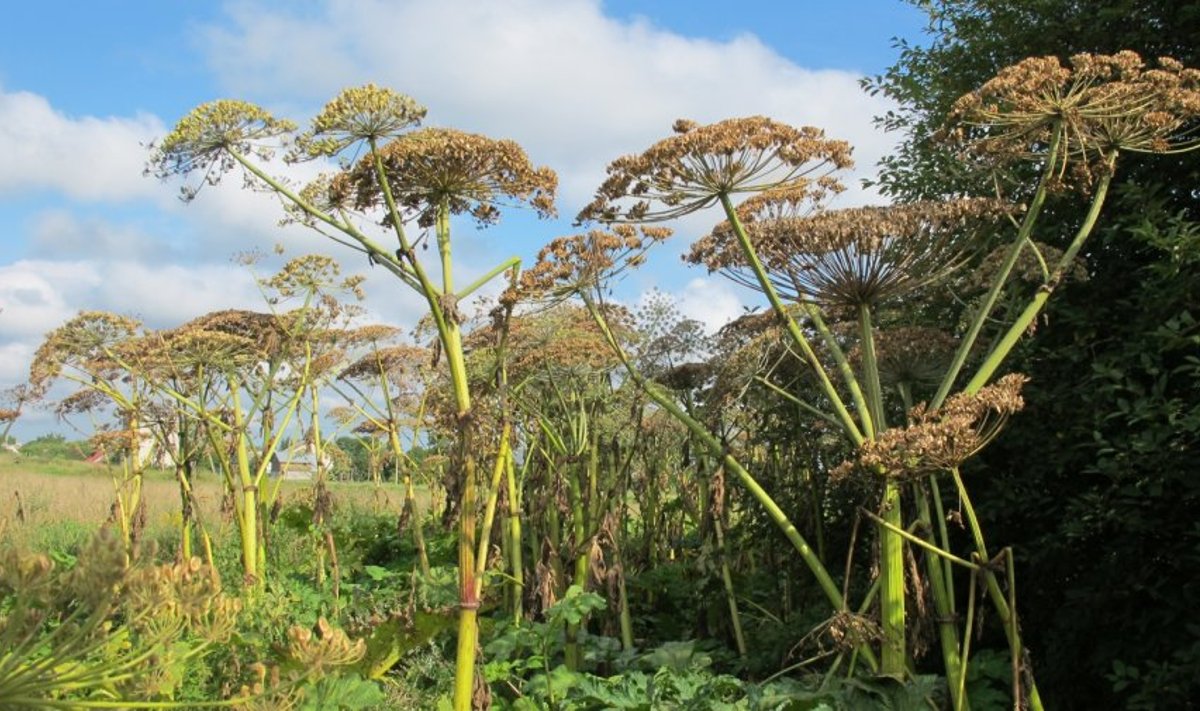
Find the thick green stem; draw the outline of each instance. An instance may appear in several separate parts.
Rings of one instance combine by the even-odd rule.
[[[875,348],[870,305],[864,304],[859,308],[860,338],[862,350],[863,372],[866,383],[866,394],[868,404],[876,431],[882,431],[887,428],[884,410],[883,392],[879,374]]]
[[[510,456],[510,426],[506,423],[502,431],[499,447],[488,492],[484,518],[480,531],[479,544],[476,559],[476,599],[482,599],[483,583],[487,564],[491,535],[502,477],[506,468],[506,464]]]
[[[1045,201],[1048,183],[1054,174],[1062,137],[1062,127],[1057,127],[1053,132],[1047,153],[1045,166],[1029,207],[1019,228],[1018,233],[974,318],[959,345],[951,365],[944,376],[936,394],[930,403],[930,411],[939,408],[948,396],[1002,290],[1007,279],[1028,239]]]
[[[459,454],[463,475],[460,515],[459,548],[459,565],[460,605],[456,659],[454,702],[454,711],[470,711],[473,697],[478,634],[477,616],[479,604],[475,574],[476,493],[475,488],[475,462],[468,445],[470,438],[463,436]]]
[[[900,486],[890,477],[885,484],[882,505],[882,517],[889,525],[880,531],[881,623],[883,634],[881,673],[901,677],[905,676],[907,668],[904,560],[904,541],[897,531],[904,529],[901,508]]]
[[[522,553],[522,535],[520,511],[520,490],[517,485],[511,451],[505,466],[508,510],[508,528],[511,577],[512,614],[514,624],[521,624],[523,617],[524,575]],[[532,461],[532,457],[527,455],[525,465]]]
[[[959,469],[956,467],[951,470],[976,548],[975,561],[981,566],[980,573],[983,577],[988,595],[1003,625],[1012,654],[1017,655],[1023,647],[1018,628],[1015,622],[1015,613],[1010,607],[1008,597],[1004,592],[995,574],[989,566],[990,560],[974,508],[967,493]],[[1036,683],[1030,674],[1030,684],[1028,692],[1028,699],[1031,709],[1041,711],[1042,705]]]
[[[925,561],[931,595],[933,599],[939,638],[946,678],[950,689],[952,703],[957,711],[970,708],[963,689],[956,682],[961,679],[966,660],[965,654],[960,654],[960,641],[953,608],[952,593],[946,579],[948,564],[936,555],[925,555]],[[924,531],[931,536],[933,530],[927,493],[919,489],[916,493],[919,520]],[[968,626],[967,635],[971,632]]]
[[[1094,228],[1104,203],[1111,180],[1112,173],[1111,168],[1099,181],[1088,212],[1076,235],[1045,284],[1039,288],[1036,294],[997,344],[963,390],[971,395],[977,392],[988,382],[1019,340],[1027,331],[1047,302],[1054,289],[1061,280]]]
[[[241,489],[242,503],[238,511],[239,517],[239,529],[243,562],[244,584],[251,587],[256,586],[261,582],[258,561],[257,539],[258,523],[258,490],[253,479],[245,430],[246,426],[239,400],[235,397],[233,401],[234,407],[234,422],[236,442],[236,460]]]
[[[851,440],[857,445],[863,441],[864,437],[853,417],[848,410],[804,333],[786,309],[755,250],[728,196],[722,193],[721,202],[743,252],[762,289],[773,309],[784,324],[789,334],[801,351],[817,376],[823,391],[832,404],[843,429]],[[860,416],[863,420],[865,428],[870,431],[869,414],[864,408],[860,408]],[[852,393],[857,392],[857,383],[851,386]]]
[[[723,524],[720,515],[713,515],[714,530],[720,562],[722,579],[734,634],[736,647],[739,655],[744,660],[747,656],[747,648],[729,562],[729,558],[725,543]]]
[[[734,474],[738,481],[762,507],[802,558],[835,611],[845,610],[844,597],[813,549],[770,495],[758,482],[707,428],[689,415],[671,398],[663,394],[656,385],[645,378],[628,357],[590,296],[584,292],[581,297],[609,346],[621,361],[628,375],[652,400],[688,429],[713,457]],[[872,650],[863,648],[862,653],[873,669],[878,665]]]
[[[587,476],[590,482],[594,477],[594,471],[597,464],[597,444],[594,429],[589,441],[589,453],[588,462],[585,468],[572,467],[568,482],[569,499],[572,510],[572,545],[574,556],[574,567],[572,584],[586,591],[590,568],[588,534],[590,526],[580,480],[581,476]],[[567,668],[575,672],[581,668],[582,658],[578,643],[578,638],[581,627],[581,622],[568,622],[566,627],[564,657]]]

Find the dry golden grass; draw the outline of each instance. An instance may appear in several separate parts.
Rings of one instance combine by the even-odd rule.
[[[30,532],[63,524],[97,527],[111,520],[117,485],[123,475],[119,466],[94,465],[82,462],[1,456],[0,461],[0,537],[14,539]],[[169,472],[151,471],[143,481],[147,528],[152,531],[177,528],[180,521],[180,494],[178,484]],[[335,483],[331,484],[336,502],[377,512],[388,511],[399,513],[403,504],[403,491],[391,483],[378,487],[364,483]],[[219,538],[232,529],[232,522],[220,512],[225,483],[212,472],[202,472],[192,484],[198,505],[196,513],[214,537]],[[284,481],[280,495],[285,502],[306,498],[312,486],[309,482]]]

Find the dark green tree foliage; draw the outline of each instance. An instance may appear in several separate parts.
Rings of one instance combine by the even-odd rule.
[[[1196,456],[1200,446],[1200,155],[1194,153],[1123,160],[1100,228],[1082,257],[1089,278],[1062,286],[1011,366],[1033,377],[1026,393],[1028,407],[971,471],[986,529],[997,540],[1011,541],[1018,552],[1022,623],[1049,706],[1060,708],[1187,708],[1200,694],[1200,588],[1195,581],[1200,565],[1200,480]],[[1028,56],[1135,50],[1145,57],[1172,56],[1191,67],[1200,63],[1200,3],[1117,0],[939,0],[928,4],[930,37],[923,47],[902,42],[899,62],[866,86],[900,101],[900,108],[879,119],[884,126],[904,133],[901,149],[885,164],[879,187],[898,201],[991,189],[984,177],[950,170],[951,161],[931,139],[953,101],[1004,67]],[[1064,227],[1078,199],[1049,205],[1040,240],[1061,247],[1072,236]]]

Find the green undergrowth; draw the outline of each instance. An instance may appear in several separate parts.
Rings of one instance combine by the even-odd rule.
[[[142,702],[198,709],[217,702],[241,708],[344,709],[447,708],[452,687],[456,604],[455,535],[427,525],[429,573],[422,574],[410,531],[399,528],[396,515],[338,499],[330,519],[317,526],[304,496],[295,496],[276,513],[267,543],[270,575],[256,591],[241,590],[239,547],[231,531],[214,540],[215,573],[195,561],[194,575],[221,581],[209,597],[230,601],[229,619],[219,634],[180,624],[133,623],[127,605],[145,597],[131,581],[154,567],[176,568],[177,533],[170,529],[147,531],[129,563],[114,563],[114,534],[68,521],[25,532],[20,548],[5,543],[6,555],[50,568],[43,586],[106,591],[87,604],[61,596],[41,602],[42,626],[17,645],[13,626],[33,624],[15,613],[36,590],[8,564],[0,597],[0,685],[0,708],[84,708],[118,699],[130,709]],[[546,709],[578,711],[597,709],[944,709],[947,696],[943,678],[918,673],[906,682],[869,675],[848,650],[830,650],[810,666],[799,643],[821,621],[799,609],[786,623],[748,603],[747,628],[755,643],[749,658],[740,658],[721,636],[719,597],[693,565],[669,562],[630,577],[638,639],[630,650],[611,634],[611,611],[601,596],[573,586],[552,606],[516,625],[486,593],[481,625],[482,679],[475,697],[495,709]],[[67,664],[103,671],[141,656],[166,664],[152,686],[107,681],[48,689],[41,703],[10,695],[14,672],[44,661],[48,670]],[[974,708],[1003,708],[1006,659],[980,653],[969,677]],[[98,645],[76,660],[73,649],[55,647],[56,631],[94,617],[92,636],[121,641]],[[581,664],[574,670],[567,668],[564,630],[581,622]],[[773,594],[765,580],[750,576],[743,580],[750,604]],[[327,556],[327,532],[332,534],[339,563],[334,571]],[[500,591],[504,578],[494,574],[486,589]]]

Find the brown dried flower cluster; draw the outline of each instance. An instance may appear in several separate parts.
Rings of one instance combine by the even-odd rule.
[[[1020,392],[1028,378],[1019,374],[1010,374],[973,395],[962,393],[949,398],[939,410],[930,412],[923,403],[912,409],[909,426],[890,429],[861,445],[855,458],[842,463],[829,474],[835,479],[845,478],[855,472],[861,472],[870,476],[881,474],[888,477],[903,478],[934,474],[956,467],[979,451],[995,437],[1009,416],[1023,408],[1024,402]]]
[[[297,138],[297,148],[292,157],[296,159],[335,155],[350,146],[361,141],[380,141],[401,135],[406,129],[418,125],[427,113],[426,108],[409,96],[370,83],[363,86],[344,90],[313,119],[311,129]]]
[[[960,98],[952,109],[946,134],[954,140],[965,141],[973,151],[988,161],[1001,163],[1044,155],[1056,130],[1062,130],[1057,172],[1064,180],[1071,166],[1086,183],[1105,155],[1116,151],[1171,152],[1200,146],[1197,123],[1200,113],[1200,72],[1169,58],[1159,58],[1157,68],[1150,69],[1135,52],[1126,51],[1111,55],[1076,54],[1065,67],[1056,57],[1032,57],[1006,68],[976,90]]]
[[[743,227],[779,292],[800,300],[811,300],[832,307],[858,307],[893,298],[942,278],[962,264],[976,243],[977,234],[995,225],[1009,208],[992,199],[960,199],[942,202],[920,202],[882,207],[864,207],[820,212],[807,216],[749,220]],[[752,288],[760,288],[747,257],[726,222],[694,244],[686,259],[693,264],[702,264]]]
[[[253,367],[267,356],[253,340],[241,335],[203,328],[186,327],[160,333],[147,337],[134,347],[139,351],[138,364],[152,372],[176,374],[190,371],[198,367],[208,367],[223,371],[238,371]]]
[[[564,305],[549,311],[514,318],[510,321],[507,345],[508,355],[508,370],[511,380],[518,381],[539,374],[551,374],[564,370],[577,370],[594,371],[611,369],[620,363],[589,313],[583,307]],[[624,329],[614,325],[619,337]]]
[[[312,630],[301,627],[292,627],[288,633],[287,653],[289,658],[298,663],[309,673],[320,675],[334,667],[351,665],[361,659],[366,651],[366,642],[362,639],[351,641],[344,631],[333,627],[322,616]]]
[[[183,118],[152,152],[146,172],[164,179],[173,175],[186,175],[200,170],[208,184],[216,184],[222,175],[237,164],[231,153],[252,154],[265,159],[273,155],[272,147],[263,143],[294,131],[296,125],[289,121],[277,119],[260,107],[243,101],[231,100],[220,100],[199,105]],[[194,197],[194,192],[184,192],[184,198]]]
[[[283,201],[285,216],[280,222],[281,226],[296,223],[321,231],[325,228],[321,221],[308,211],[306,207],[311,208],[326,216],[345,217],[344,213],[354,207],[353,189],[348,175],[343,172],[336,173],[322,173],[301,188],[297,194],[301,202]]]
[[[587,233],[560,237],[553,240],[539,251],[537,262],[521,274],[520,291],[530,295],[559,295],[594,286],[615,276],[627,268],[635,268],[645,261],[645,250],[670,236],[672,230],[662,227],[615,225],[611,231],[593,230]]]
[[[481,224],[492,224],[499,220],[498,203],[508,200],[527,203],[543,217],[556,216],[554,204],[557,182],[557,175],[547,167],[535,167],[518,143],[450,129],[428,128],[412,132],[391,141],[379,151],[390,190],[398,206],[417,217],[419,225],[433,225],[436,209],[444,205],[451,214],[471,213]],[[350,172],[357,207],[366,209],[384,204],[384,196],[378,183],[373,155],[367,155]]]
[[[428,349],[409,345],[398,345],[374,349],[361,357],[343,371],[338,378],[346,380],[373,381],[384,375],[394,382],[419,371],[429,362],[430,356]]]
[[[191,331],[204,332],[212,332],[236,336],[252,343],[257,350],[264,354],[278,353],[289,340],[286,326],[277,315],[236,309],[228,309],[203,315],[186,323],[176,330],[184,334]]]
[[[30,384],[35,393],[43,394],[50,385],[62,372],[65,365],[95,376],[115,377],[121,368],[113,359],[113,354],[119,345],[134,339],[139,334],[140,324],[133,319],[106,312],[81,312],[81,313],[50,333],[35,353],[30,372]]]
[[[825,138],[823,131],[810,127],[792,127],[764,117],[735,118],[704,126],[682,120],[676,123],[677,134],[656,143],[642,154],[622,157],[608,165],[608,177],[598,190],[594,201],[579,214],[578,221],[635,222],[672,219],[715,204],[723,196],[758,192],[786,185],[805,184],[852,165],[849,143]]]

